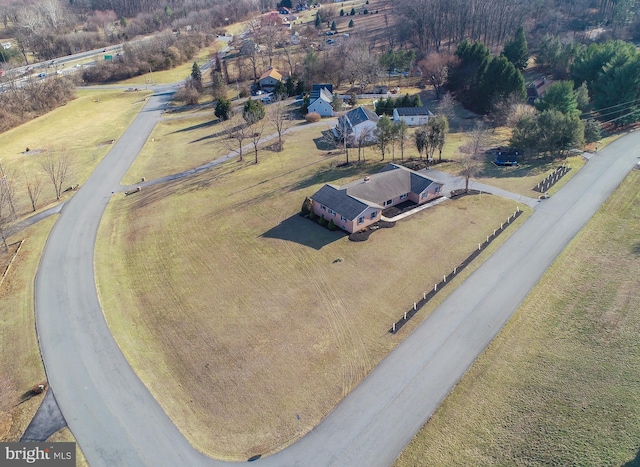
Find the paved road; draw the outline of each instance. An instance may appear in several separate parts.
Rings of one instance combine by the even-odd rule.
[[[256,464],[268,466],[384,466],[390,464],[508,319],[555,258],[607,198],[635,163],[640,152],[640,134],[633,134],[619,140],[600,152],[555,196],[539,204],[531,218],[486,262],[454,292],[321,423],[304,438],[280,453],[259,460]],[[37,327],[47,376],[64,416],[92,466],[187,466],[227,464],[209,459],[191,448],[129,366],[109,332],[96,296],[93,267],[93,251],[98,224],[113,191],[151,132],[169,98],[165,95],[155,95],[77,194],[66,204],[49,238],[36,279],[36,311]]]

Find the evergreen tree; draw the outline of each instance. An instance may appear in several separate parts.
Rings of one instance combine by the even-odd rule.
[[[273,95],[275,99],[276,100],[280,100],[284,97],[288,96],[286,84],[280,81],[278,81],[274,87],[273,91]]]
[[[228,120],[231,116],[231,101],[223,96],[218,99],[214,113],[220,120],[224,121]]]
[[[354,23],[353,19],[351,19],[348,25],[349,28],[353,28],[354,27]]]
[[[588,88],[586,82],[583,82],[579,87],[574,90],[575,95],[578,109],[582,112],[586,112],[588,110],[590,102],[590,98]]]
[[[263,104],[258,100],[250,99],[246,101],[246,102],[243,108],[243,117],[246,122],[250,124],[254,123],[264,118],[265,114],[265,109]]]
[[[527,65],[529,57],[529,52],[523,27],[521,25],[518,29],[513,40],[506,43],[505,42],[503,54],[518,70],[523,70]]]
[[[216,72],[212,68],[211,77],[212,81],[211,90],[213,98],[217,99],[226,95],[226,84],[223,77],[222,73]]]
[[[315,21],[315,23],[314,24],[316,28],[320,28],[321,26],[321,19],[318,11],[316,14]]]
[[[535,105],[537,110],[541,112],[548,110],[556,110],[567,115],[579,115],[580,111],[578,107],[576,96],[573,89],[573,83],[570,81],[560,81],[550,84],[542,98],[536,101]]]
[[[350,13],[351,16],[354,16],[356,13],[355,8],[352,8],[352,9]]]
[[[344,11],[345,10],[341,9],[339,15],[339,16],[343,17],[341,16],[344,16]]]
[[[331,23],[331,30],[333,31],[337,31],[337,26],[335,20]]]
[[[593,119],[589,119],[584,121],[584,136],[585,142],[590,143],[600,140],[601,136],[601,127],[599,122]]]
[[[471,105],[479,111],[485,113],[491,110],[493,106],[498,100],[503,99],[510,95],[517,95],[524,99],[525,93],[525,82],[521,72],[510,62],[503,56],[491,58],[478,69],[478,73],[476,80],[475,92],[470,101]]]
[[[287,95],[289,97],[295,96],[296,92],[295,85],[292,78],[289,76],[286,81],[285,84]]]
[[[340,112],[343,108],[343,101],[341,97],[339,95],[335,94],[333,97],[332,102],[332,107],[335,112]]]
[[[198,91],[201,92],[202,90],[202,76],[200,68],[197,63],[198,62],[194,62],[192,67],[191,76]]]

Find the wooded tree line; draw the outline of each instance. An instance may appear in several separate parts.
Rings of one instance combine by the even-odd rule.
[[[83,80],[87,82],[105,82],[124,79],[150,72],[168,69],[192,59],[199,49],[206,44],[207,40],[205,34],[183,34],[177,37],[168,32],[156,36],[151,40],[128,43],[123,46],[124,53],[110,61],[99,62],[93,67],[86,68],[82,75]]]
[[[105,46],[166,29],[181,30],[189,29],[195,32],[210,32],[214,29],[246,18],[262,9],[275,6],[275,0],[263,0],[259,3],[251,0],[171,0],[167,1],[145,0],[44,0],[32,3],[15,0],[5,5],[0,5],[0,19],[8,29],[6,33],[17,39],[23,63],[27,62],[28,52],[33,52],[39,59],[44,60]],[[0,61],[18,60],[13,52],[0,56]]]
[[[10,129],[65,104],[75,97],[75,85],[71,79],[66,77],[61,77],[57,79],[33,80],[20,88],[10,81],[3,84],[5,91],[0,94],[0,132]]]
[[[399,0],[398,10],[409,27],[404,29],[406,38],[416,47],[419,56],[424,56],[430,51],[440,51],[444,47],[451,52],[461,40],[480,41],[490,47],[500,46],[507,38],[512,36],[520,25],[528,24],[530,36],[537,41],[546,34],[559,35],[572,31],[582,32],[590,26],[602,25],[611,26],[613,34],[640,34],[637,2],[633,0],[580,0],[566,1],[544,0],[533,2],[522,0]]]

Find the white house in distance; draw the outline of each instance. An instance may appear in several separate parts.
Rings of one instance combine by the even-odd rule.
[[[260,88],[268,91],[272,91],[274,89],[278,82],[281,82],[283,77],[276,69],[270,68],[260,76],[259,81]]]
[[[333,98],[332,85],[328,84],[314,84],[310,96],[310,103],[308,107],[308,113],[315,112],[323,117],[329,117],[334,115],[334,111],[332,105]]]
[[[358,107],[339,117],[338,122],[333,131],[335,136],[341,139],[343,131],[346,130],[346,135],[348,144],[353,145],[362,137],[366,143],[375,141],[374,131],[377,125],[379,118],[377,114],[363,107]]]
[[[395,122],[404,121],[407,125],[412,126],[422,125],[428,123],[429,118],[435,115],[425,107],[403,107],[401,108],[395,108],[393,112],[393,121]]]

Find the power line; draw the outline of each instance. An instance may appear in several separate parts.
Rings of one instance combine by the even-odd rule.
[[[580,117],[587,116],[596,113],[622,106],[626,105],[630,105],[634,103],[640,102],[640,98],[637,98],[637,99],[607,107],[596,110],[594,110],[581,114]]]

